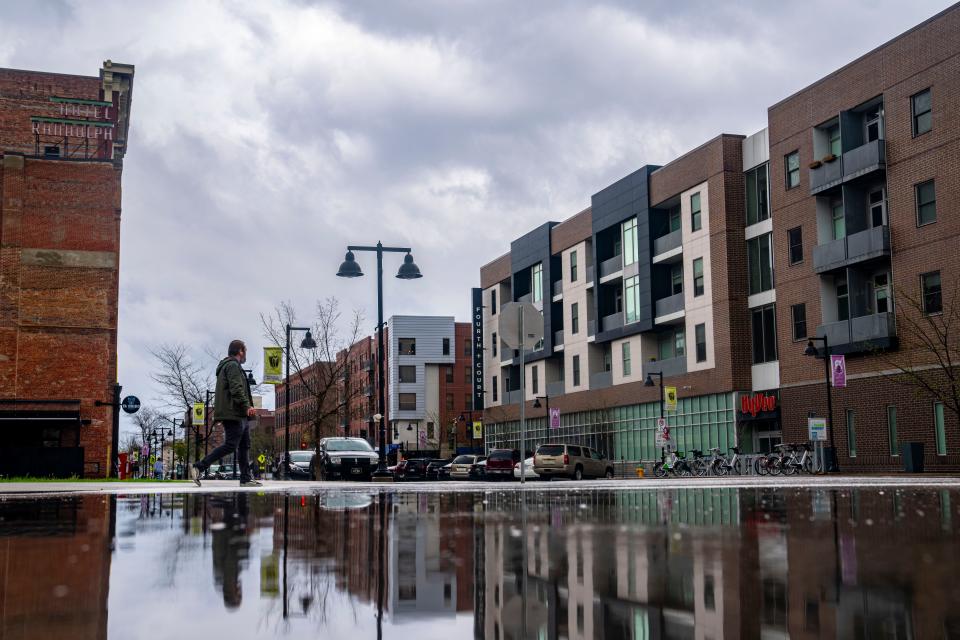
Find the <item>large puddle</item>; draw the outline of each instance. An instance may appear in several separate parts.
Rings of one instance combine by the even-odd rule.
[[[445,639],[611,638],[960,638],[960,493],[949,490],[894,489],[830,490],[692,489],[543,492],[367,492],[114,496],[92,495],[36,499],[5,499],[0,504],[0,638],[110,639],[357,638]]]

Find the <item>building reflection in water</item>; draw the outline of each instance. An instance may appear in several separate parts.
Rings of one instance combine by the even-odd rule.
[[[0,502],[0,638],[155,638],[234,633],[271,637],[320,632],[373,638],[446,634],[495,640],[542,638],[922,638],[960,637],[960,594],[953,575],[958,564],[956,492],[895,490],[861,492],[681,489],[660,491],[549,491],[424,494],[356,490],[337,494],[230,494],[109,498],[96,496]]]

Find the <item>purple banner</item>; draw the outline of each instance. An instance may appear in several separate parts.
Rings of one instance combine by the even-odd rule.
[[[560,428],[560,417],[561,413],[559,408],[550,408],[550,429],[556,429]]]
[[[831,371],[832,385],[835,387],[846,387],[846,374],[845,355],[831,355]]]

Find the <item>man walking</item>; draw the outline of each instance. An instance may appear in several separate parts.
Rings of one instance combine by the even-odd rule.
[[[232,453],[237,453],[240,472],[240,486],[262,486],[251,477],[249,461],[250,431],[248,419],[256,415],[248,380],[242,369],[242,365],[246,360],[246,346],[242,340],[233,340],[228,347],[228,356],[218,364],[215,397],[215,417],[222,423],[224,431],[224,442],[203,459],[190,467],[191,478],[200,487],[200,478],[212,463]]]

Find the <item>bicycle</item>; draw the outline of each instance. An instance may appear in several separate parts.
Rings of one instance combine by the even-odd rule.
[[[714,474],[720,476],[726,476],[732,471],[739,476],[742,473],[739,447],[731,447],[729,450],[733,452],[733,457],[729,459],[721,453],[719,448],[716,447],[709,450],[715,454],[712,466]]]
[[[688,477],[692,475],[692,471],[689,464],[685,459],[679,455],[681,452],[669,451],[666,455],[662,457],[660,462],[655,463],[653,471],[655,477],[660,478],[665,478],[670,473],[680,477]]]
[[[699,477],[702,477],[706,475],[709,469],[709,465],[701,450],[692,449],[693,459],[689,464],[693,474]]]
[[[814,472],[812,450],[808,443],[802,443],[800,444],[794,444],[790,446],[790,455],[785,463],[784,471],[791,475],[800,473],[801,471],[810,474]]]
[[[756,474],[764,476],[773,474],[773,467],[777,458],[776,454],[772,453],[768,453],[766,454],[758,455],[754,461],[754,470]]]

